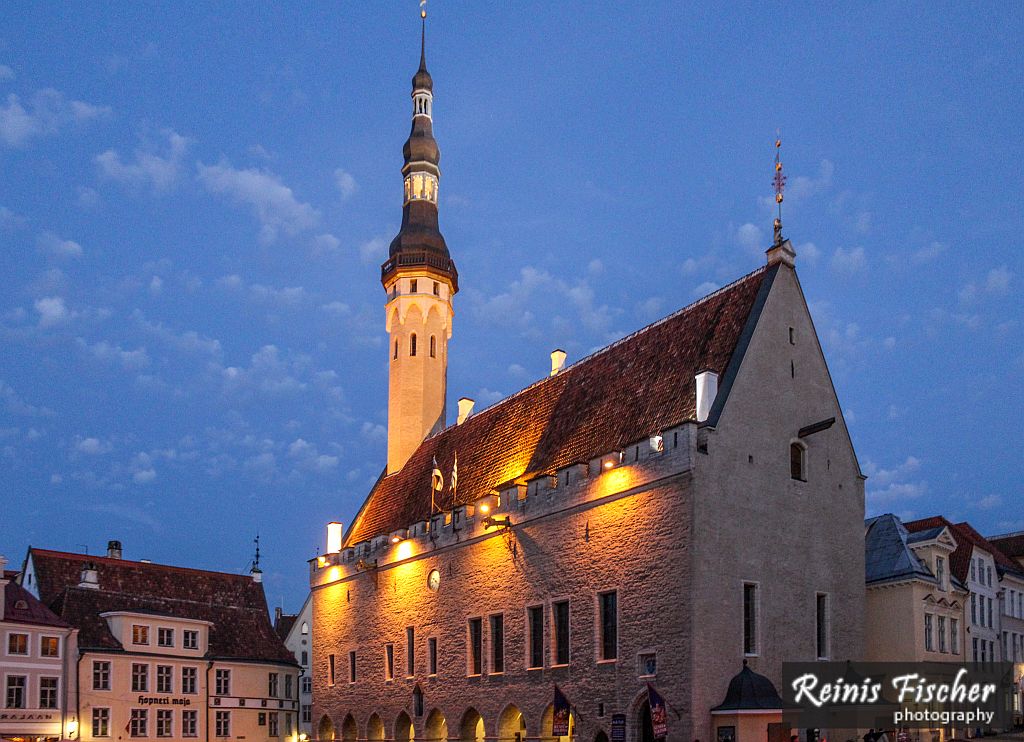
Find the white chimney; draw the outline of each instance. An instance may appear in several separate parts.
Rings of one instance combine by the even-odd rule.
[[[258,567],[254,566],[251,570],[250,574],[253,581],[257,583],[262,583],[262,570]]]
[[[469,417],[472,412],[475,403],[473,399],[464,397],[459,399],[458,404],[458,413],[457,424],[460,425]]]
[[[551,352],[551,370],[550,375],[553,376],[560,372],[564,367],[567,354],[563,349],[556,349]]]
[[[92,589],[99,589],[98,576],[98,572],[95,564],[89,562],[84,565],[81,571],[80,580],[78,587]]]
[[[116,540],[108,540],[107,557],[111,559],[122,559],[122,545],[120,541]]]
[[[327,544],[326,553],[334,554],[341,551],[343,530],[341,522],[332,522],[327,524]]]
[[[695,375],[696,387],[696,416],[698,422],[706,422],[718,392],[718,373],[707,370],[699,373]]]

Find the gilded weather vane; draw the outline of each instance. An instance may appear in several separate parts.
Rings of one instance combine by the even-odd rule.
[[[777,137],[775,143],[775,170],[773,180],[773,185],[775,192],[775,200],[778,208],[777,215],[774,221],[774,244],[781,244],[782,240],[782,203],[784,199],[783,193],[787,177],[783,172],[783,167],[780,156],[781,146],[781,136],[777,130]]]

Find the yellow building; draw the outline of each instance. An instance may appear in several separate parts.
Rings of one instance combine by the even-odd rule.
[[[295,740],[298,736],[298,665],[272,628],[258,569],[250,575],[225,574],[121,559],[120,542],[111,542],[106,558],[30,548],[20,582],[68,624],[78,629],[77,692],[70,705],[79,722],[78,740],[102,740],[131,738],[196,739]]]

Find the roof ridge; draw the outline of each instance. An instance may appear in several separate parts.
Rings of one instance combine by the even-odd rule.
[[[90,588],[84,588],[74,585],[65,586],[65,594],[97,595],[120,596],[146,600],[207,606],[252,611],[260,613],[266,612],[263,608],[232,603],[209,601],[194,600],[186,598],[172,597],[147,593],[138,593]]]
[[[250,575],[178,566],[149,561],[121,559],[71,552],[64,552],[53,550],[37,548],[30,548],[31,553],[73,561],[97,561],[112,565],[138,565],[144,568],[157,568],[167,570],[216,575],[253,581]]]
[[[588,354],[560,370],[556,376],[547,376],[536,381],[514,393],[491,404],[472,416],[477,417],[489,412],[535,388],[556,378],[560,378],[589,361],[631,340],[640,335],[685,313],[731,289],[761,272],[766,271],[769,266],[763,265],[752,271],[679,309],[624,336],[599,349]],[[459,427],[459,423],[453,423],[425,438],[424,442],[440,436],[450,430]]]

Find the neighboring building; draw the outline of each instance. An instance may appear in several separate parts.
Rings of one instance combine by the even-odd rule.
[[[80,722],[80,740],[137,737],[272,740],[293,736],[296,730],[298,669],[291,655],[273,631],[258,570],[250,576],[212,572],[122,559],[120,542],[110,542],[106,558],[29,548],[20,584],[49,606],[62,620],[78,629],[78,693],[74,702]]]
[[[1014,710],[1017,724],[1024,724],[1024,533],[1016,533],[988,538],[989,542],[1018,567],[1017,571],[1009,569],[1007,565],[1001,562],[998,567],[1000,578],[1000,614],[1001,618],[1004,653],[1006,660],[1014,663],[1014,679],[1016,683],[1014,702]]]
[[[307,596],[298,614],[284,614],[280,608],[275,609],[274,629],[301,668],[299,679],[299,732],[312,738],[312,679],[309,671],[312,652],[312,607],[311,596]]]
[[[864,660],[874,662],[967,661],[964,652],[966,631],[964,606],[969,594],[968,589],[949,567],[958,545],[950,527],[943,524],[911,534],[896,515],[887,514],[868,519],[865,524],[865,561],[866,593],[864,638],[865,644]]]
[[[654,738],[648,687],[665,699],[671,742],[725,739],[759,742],[781,718],[776,687],[784,661],[861,659],[864,598],[863,479],[793,263],[795,254],[778,223],[766,266],[566,368],[562,351],[552,353],[552,375],[475,415],[462,399],[457,426],[445,427],[446,365],[458,274],[437,224],[438,147],[432,136],[432,83],[423,54],[412,85],[413,121],[405,148],[403,221],[382,270],[389,338],[389,420],[387,465],[341,541],[332,529],[326,554],[311,561],[314,721],[318,738],[351,740],[551,739],[557,687],[573,707],[567,721],[576,740],[648,742]]]
[[[77,657],[77,632],[17,583],[17,572],[4,570],[8,561],[0,555],[0,639],[3,643],[0,652],[0,679],[2,683],[3,701],[0,707],[0,739],[38,742],[73,738],[78,728],[77,717],[72,700],[74,696],[74,664]]]

